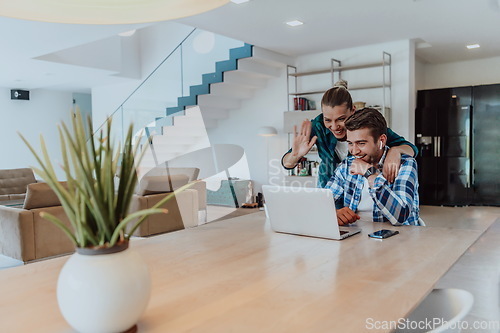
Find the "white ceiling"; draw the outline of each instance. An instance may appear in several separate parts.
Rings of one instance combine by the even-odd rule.
[[[405,39],[419,39],[431,45],[431,47],[419,50],[418,55],[427,62],[436,63],[500,56],[500,9],[498,0],[252,0],[241,5],[229,4],[209,12],[179,21],[279,52],[289,55],[297,55]],[[283,23],[295,19],[303,21],[304,25],[296,27],[290,27]],[[469,51],[464,45],[478,42],[482,46],[479,50]]]
[[[428,46],[417,50],[417,56],[425,62],[434,63],[451,62],[500,56],[500,0],[253,0],[240,5],[230,3],[212,11],[177,21],[292,56],[404,39],[416,39]],[[26,21],[0,17],[0,87],[29,89],[42,88],[75,91],[87,91],[93,86],[118,82],[124,78],[115,77],[113,72],[95,68],[60,64],[34,59],[42,56],[114,36],[120,32],[131,30],[134,26],[105,26],[67,25]],[[290,27],[283,23],[294,19],[302,20],[304,25],[296,27]],[[465,44],[479,43],[481,48],[467,51]]]

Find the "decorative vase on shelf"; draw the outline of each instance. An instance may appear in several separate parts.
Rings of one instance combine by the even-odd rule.
[[[151,291],[151,280],[148,267],[138,253],[132,249],[128,248],[128,241],[112,248],[96,249],[78,249],[65,264],[60,273],[57,286],[57,298],[62,315],[70,325],[79,332],[135,332],[137,322],[147,306]]]

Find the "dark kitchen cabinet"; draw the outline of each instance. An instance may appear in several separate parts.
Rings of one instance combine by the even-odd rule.
[[[500,85],[450,88],[418,91],[417,98],[416,121],[416,143],[419,149],[417,160],[419,169],[419,191],[421,204],[429,205],[500,205],[499,191],[500,177],[500,158],[499,147],[492,146],[499,140],[500,114]]]
[[[474,192],[474,203],[486,205],[500,205],[500,97],[500,85],[486,85],[474,87],[474,103],[473,126],[473,169],[472,180]]]

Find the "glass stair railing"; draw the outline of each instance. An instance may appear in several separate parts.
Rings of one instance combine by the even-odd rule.
[[[124,101],[112,114],[114,139],[119,141],[123,139],[130,123],[134,124],[134,129],[137,133],[142,132],[144,137],[162,134],[163,127],[173,125],[173,117],[183,115],[186,107],[197,105],[199,96],[210,93],[210,85],[214,83],[223,82],[224,72],[237,70],[237,60],[252,56],[252,46],[236,40],[197,29],[193,29],[172,51],[157,67]]]

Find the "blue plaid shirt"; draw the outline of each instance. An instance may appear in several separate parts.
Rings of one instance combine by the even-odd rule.
[[[402,155],[400,169],[394,183],[390,184],[381,173],[376,176],[373,187],[368,190],[374,202],[373,211],[373,222],[383,222],[388,221],[393,225],[419,225],[419,202],[418,189],[417,166],[416,160],[408,155]],[[348,207],[356,213],[361,198],[361,195],[364,184],[364,177],[361,175],[353,175],[349,173],[350,166],[355,157],[349,155],[337,168],[325,188],[330,189],[334,196],[337,205],[341,207]],[[379,169],[381,170],[387,153],[387,147],[379,163]]]

